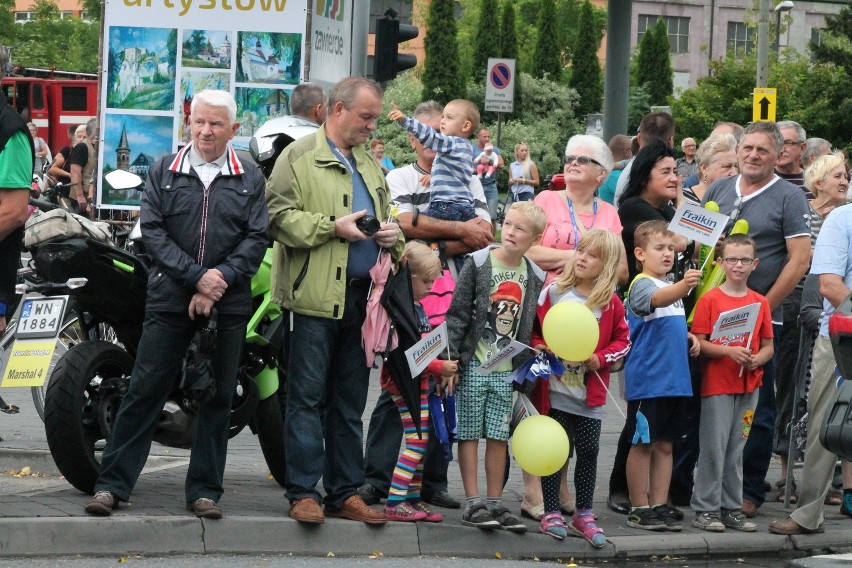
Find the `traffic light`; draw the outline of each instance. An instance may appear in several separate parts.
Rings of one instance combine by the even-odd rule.
[[[375,54],[374,59],[373,77],[375,81],[382,82],[394,79],[398,73],[416,66],[417,62],[416,56],[411,54],[398,53],[399,44],[419,36],[419,30],[415,25],[401,24],[396,18],[396,12],[389,9],[385,14],[385,17],[376,20]]]

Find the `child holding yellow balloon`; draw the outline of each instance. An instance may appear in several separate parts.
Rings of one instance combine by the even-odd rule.
[[[574,256],[558,279],[545,288],[539,299],[538,315],[542,322],[550,314],[543,326],[545,344],[538,344],[537,349],[548,348],[567,361],[567,371],[561,376],[553,376],[539,389],[546,389],[546,395],[537,399],[540,412],[545,413],[561,425],[571,439],[570,448],[578,455],[574,476],[576,496],[576,510],[567,529],[560,511],[559,489],[561,482],[561,470],[542,478],[545,513],[541,521],[541,532],[560,540],[570,532],[587,540],[595,547],[602,547],[607,540],[603,530],[596,525],[592,508],[596,479],[600,432],[611,366],[626,355],[631,347],[623,303],[615,293],[621,249],[620,237],[609,231],[596,229],[589,231],[580,239]],[[583,346],[584,337],[598,338],[591,345]],[[588,318],[574,317],[573,311],[588,312]],[[559,321],[552,318],[559,313]]]

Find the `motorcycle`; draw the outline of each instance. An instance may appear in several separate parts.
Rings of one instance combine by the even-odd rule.
[[[51,373],[45,397],[45,425],[49,448],[59,470],[72,485],[83,492],[92,493],[100,470],[100,454],[110,437],[122,397],[126,394],[142,330],[148,274],[152,267],[150,259],[141,249],[127,250],[89,238],[77,238],[42,244],[34,251],[34,263],[40,276],[51,283],[63,283],[81,316],[79,322],[87,330],[108,328],[116,340],[92,339],[76,344],[61,357]],[[279,307],[271,301],[270,280],[272,265],[272,250],[268,249],[258,272],[251,280],[253,314],[249,320],[239,368],[231,413],[230,438],[248,426],[258,437],[262,452],[272,475],[279,484],[284,484],[284,431],[279,388],[284,370],[280,363],[286,322]],[[154,436],[155,441],[170,447],[191,447],[198,406],[190,392],[183,388],[180,376],[176,376],[169,398],[162,411]],[[142,180],[134,174],[118,170],[107,174],[107,181],[115,189],[134,189]],[[130,238],[139,248],[141,233],[135,229]]]

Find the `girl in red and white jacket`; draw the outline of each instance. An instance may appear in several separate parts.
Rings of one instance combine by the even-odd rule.
[[[551,376],[549,380],[538,385],[538,397],[533,396],[538,410],[560,422],[571,439],[571,448],[578,458],[575,470],[576,509],[571,522],[566,529],[560,512],[559,489],[561,482],[561,472],[542,478],[545,515],[541,521],[541,531],[560,540],[569,533],[585,538],[595,547],[601,547],[607,542],[603,530],[596,526],[592,505],[595,485],[601,425],[611,366],[626,355],[630,347],[629,333],[622,300],[614,293],[622,244],[618,236],[606,230],[596,229],[587,232],[580,240],[572,261],[568,262],[561,276],[542,291],[539,301],[538,314],[541,322],[551,306],[560,302],[571,301],[585,304],[594,314],[599,324],[599,340],[593,355],[583,362],[566,362],[566,372],[560,376]],[[542,340],[535,348],[547,348]]]

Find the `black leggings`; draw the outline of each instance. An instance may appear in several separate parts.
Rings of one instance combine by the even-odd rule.
[[[597,472],[597,461],[601,428],[601,420],[574,415],[555,409],[551,408],[548,415],[557,421],[566,431],[572,439],[576,461],[574,469],[574,480],[576,495],[576,506],[578,510],[592,508]],[[546,512],[556,512],[560,511],[559,490],[561,479],[561,470],[554,474],[543,478],[541,482]]]

